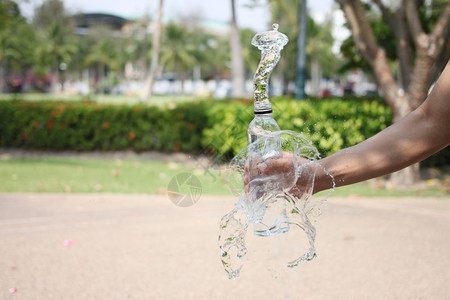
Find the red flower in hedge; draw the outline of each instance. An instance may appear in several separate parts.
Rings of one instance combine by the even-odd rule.
[[[28,134],[24,133],[22,136],[22,139],[26,141],[28,138]]]
[[[175,152],[176,151],[179,151],[180,150],[180,146],[177,144],[175,144],[173,148]]]
[[[36,128],[40,127],[39,126],[39,122],[35,121],[33,123],[33,127]]]
[[[187,124],[187,129],[190,130],[192,130],[194,127],[194,125],[190,123]]]
[[[49,129],[53,128],[53,119],[51,118],[48,119],[47,128]]]
[[[65,123],[64,122],[60,122],[60,128],[64,128],[65,127]]]
[[[130,132],[129,134],[129,138],[130,140],[134,140],[136,138],[136,134],[134,132]]]
[[[110,123],[108,122],[104,122],[103,124],[103,128],[107,129],[110,128]]]
[[[254,102],[252,100],[246,99],[244,98],[242,98],[238,100],[240,103],[248,104]]]

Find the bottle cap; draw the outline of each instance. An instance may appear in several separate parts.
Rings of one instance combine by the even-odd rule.
[[[255,116],[256,115],[263,114],[267,114],[272,113],[272,112],[271,108],[270,110],[256,111],[254,111]]]

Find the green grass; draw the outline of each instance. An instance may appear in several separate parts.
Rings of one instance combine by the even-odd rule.
[[[230,195],[222,173],[214,170],[207,172],[200,166],[196,168],[191,168],[175,163],[150,160],[128,160],[88,158],[73,158],[47,157],[45,158],[16,158],[0,161],[0,192],[56,193],[61,192],[84,193],[131,193],[166,194],[169,183],[176,175],[185,172],[193,174],[198,178],[202,186],[202,194],[217,195]],[[390,190],[383,188],[370,188],[367,183],[360,183],[349,186],[337,188],[331,195],[332,197],[353,195],[379,197],[450,197],[443,188],[434,187],[416,190]],[[326,195],[326,191],[318,193],[318,196]]]
[[[207,173],[202,169],[189,168],[179,164],[148,160],[124,160],[77,158],[50,158],[19,158],[0,161],[0,192],[27,192],[38,193],[47,192],[97,193],[101,192],[108,193],[133,193],[166,194],[169,182],[175,175],[185,172],[193,173],[201,182],[203,194],[215,194],[224,195],[229,193],[225,184],[217,172]]]
[[[87,100],[103,104],[127,104],[132,105],[141,103],[139,97],[135,95],[91,95],[87,96],[75,95],[57,95],[47,94],[31,93],[29,94],[0,94],[0,100],[9,100],[14,99],[30,101],[78,101]],[[199,100],[204,100],[204,98],[197,98],[193,96],[188,96],[172,95],[170,96],[154,95],[147,104],[153,106],[163,107],[168,105]]]
[[[404,190],[396,189],[376,188],[372,187],[367,183],[362,182],[356,184],[340,187],[336,189],[330,195],[330,197],[346,197],[350,196],[357,197],[361,196],[366,197],[428,197],[449,198],[449,194],[442,188],[435,187],[431,187],[416,189],[402,189]],[[317,196],[325,196],[330,191],[324,191],[317,194]]]

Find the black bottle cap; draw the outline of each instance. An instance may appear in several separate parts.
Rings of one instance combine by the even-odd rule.
[[[254,111],[255,116],[256,115],[263,114],[267,114],[272,113],[272,112],[271,108],[270,110],[256,111]]]

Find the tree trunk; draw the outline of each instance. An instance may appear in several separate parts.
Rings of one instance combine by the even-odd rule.
[[[152,94],[153,86],[156,73],[159,63],[159,56],[161,44],[162,19],[163,0],[160,0],[159,3],[158,13],[158,17],[155,30],[153,37],[153,44],[151,64],[148,73],[144,88],[144,92],[141,101],[146,102],[151,98]]]
[[[380,10],[384,21],[390,28],[397,40],[396,47],[399,62],[398,73],[399,84],[404,92],[408,87],[411,79],[412,72],[413,60],[410,36],[407,26],[406,13],[405,6],[400,4],[393,15],[382,2],[381,0],[373,0]]]
[[[50,89],[52,94],[54,94],[58,91],[57,90],[59,75],[59,70],[56,55],[53,59],[52,68],[52,73],[51,71],[52,76]]]
[[[432,74],[430,78],[432,82],[435,82],[439,76],[446,65],[450,58],[450,39],[448,39],[444,47],[443,53],[438,59],[433,66]]]
[[[396,27],[392,29],[394,30],[394,34],[398,42],[397,42],[396,46],[399,59],[399,79],[401,88],[405,91],[408,89],[411,79],[413,68],[413,57],[410,36],[407,27],[405,10],[401,5],[395,14],[396,20]]]
[[[319,96],[321,79],[322,79],[322,74],[320,65],[317,59],[318,58],[314,58],[312,62],[311,69],[311,80],[312,94],[315,96]]]
[[[6,90],[6,63],[4,61],[0,61],[0,94],[5,92]]]
[[[244,86],[245,82],[244,75],[244,66],[242,50],[241,37],[239,29],[237,25],[235,7],[235,1],[231,0],[232,9],[231,30],[231,34],[230,41],[231,45],[231,49],[232,69],[231,67],[232,75],[232,96],[236,98],[237,97],[244,97],[245,95]]]
[[[99,81],[97,81],[100,86],[100,94],[104,94],[105,89],[104,85],[105,69],[105,65],[103,63],[99,63],[99,70],[98,75],[99,73],[98,80]]]
[[[300,0],[298,8],[298,20],[297,43],[297,55],[296,62],[295,95],[295,99],[300,100],[306,99],[305,87],[306,81],[306,56],[307,34],[307,7],[306,0]]]
[[[393,173],[390,175],[388,185],[393,187],[394,188],[399,188],[410,187],[417,183],[420,179],[420,165],[421,164],[417,163],[412,165]]]
[[[180,74],[180,72],[178,72],[180,75],[181,90],[181,95],[184,96],[185,94],[185,86],[186,74],[183,72]]]
[[[384,19],[394,32],[397,42],[397,56],[399,56],[400,86],[404,89],[400,90],[390,69],[385,52],[377,43],[363,6],[359,0],[337,0],[341,7],[351,27],[355,43],[363,56],[372,67],[387,101],[393,112],[394,123],[416,108],[425,100],[432,78],[433,66],[441,55],[450,33],[450,2],[446,7],[429,35],[424,32],[421,25],[416,1],[403,1],[397,11],[395,22],[389,11],[380,0],[372,0],[381,10]],[[397,185],[413,185],[419,178],[419,165],[417,164],[392,174],[392,182]],[[415,61],[412,60],[412,48],[409,32],[416,47]]]

